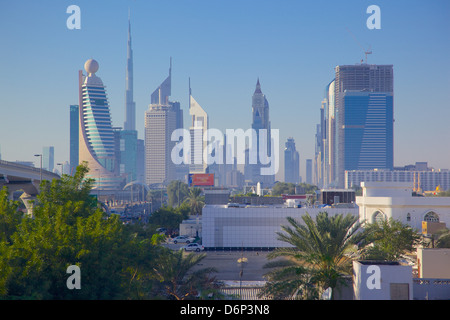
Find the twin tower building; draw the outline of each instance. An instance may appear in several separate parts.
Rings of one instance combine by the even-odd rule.
[[[176,142],[171,140],[172,132],[183,127],[183,112],[179,102],[171,101],[172,60],[170,62],[169,75],[151,95],[150,105],[145,114],[145,133],[144,140],[138,139],[138,133],[136,129],[136,107],[133,97],[133,54],[131,44],[131,25],[129,21],[128,35],[125,102],[125,119],[123,128],[113,127],[111,117],[110,109],[104,84],[96,74],[100,67],[96,60],[90,59],[84,64],[85,74],[79,70],[79,106],[71,105],[70,136],[71,136],[70,157],[72,173],[78,163],[87,162],[89,169],[88,177],[96,180],[95,188],[99,190],[112,191],[122,189],[125,184],[137,182],[156,187],[166,185],[173,180],[187,181],[189,173],[207,173],[209,169],[205,161],[195,159],[207,145],[203,138],[198,141],[191,140],[191,164],[174,164],[171,154]],[[253,98],[253,129],[270,129],[268,103],[262,91],[258,80]],[[189,84],[189,110],[192,120],[190,128],[191,137],[198,135],[203,136],[208,128],[208,115],[192,96]],[[266,185],[274,182],[274,176],[264,177]],[[256,169],[254,165],[249,169],[251,177]],[[255,182],[262,182],[255,172]]]

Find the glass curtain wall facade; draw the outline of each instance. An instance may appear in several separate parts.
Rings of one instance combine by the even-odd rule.
[[[340,65],[335,68],[335,78],[326,86],[324,98],[322,102],[320,122],[317,128],[316,136],[315,165],[315,181],[320,187],[331,188],[343,188],[345,183],[345,170],[393,169],[393,99],[393,65],[379,65],[357,64],[355,65]]]

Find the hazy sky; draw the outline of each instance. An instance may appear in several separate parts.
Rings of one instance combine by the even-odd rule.
[[[78,73],[87,59],[94,58],[100,63],[98,74],[106,85],[114,126],[123,127],[128,13],[130,7],[134,58],[134,90],[139,138],[144,135],[144,113],[150,102],[150,94],[167,77],[170,57],[173,59],[172,100],[182,102],[185,127],[189,127],[188,80],[190,76],[193,96],[209,115],[210,127],[221,129],[251,128],[251,99],[259,76],[263,92],[269,101],[272,128],[280,130],[281,175],[284,144],[288,137],[293,137],[300,155],[302,176],[305,180],[305,159],[314,157],[314,137],[325,86],[333,79],[335,65],[359,63],[364,57],[364,49],[371,49],[374,54],[368,55],[368,63],[394,65],[394,163],[396,167],[425,160],[434,168],[450,168],[450,105],[450,0],[421,1],[365,0],[348,1],[248,0],[69,1],[0,1],[0,149],[3,160],[39,161],[32,155],[42,152],[42,146],[55,146],[55,163],[69,160],[69,104],[78,104]],[[69,30],[65,23],[70,16],[65,9],[72,4],[81,8],[81,30]],[[365,13],[369,5],[378,5],[381,10],[381,29],[370,30],[365,23],[371,14]]]

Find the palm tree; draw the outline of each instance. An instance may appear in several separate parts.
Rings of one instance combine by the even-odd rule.
[[[199,254],[193,253],[185,254],[181,251],[169,251],[161,256],[154,270],[155,277],[159,282],[159,293],[170,299],[178,300],[193,299],[198,297],[200,292],[213,292],[217,290],[215,278],[210,276],[211,273],[216,272],[215,268],[204,268],[192,271],[193,267],[206,257],[206,254]]]
[[[194,187],[195,188],[190,188],[189,191],[187,198],[186,196],[186,201],[187,201],[191,208],[191,214],[197,214],[195,215],[201,214],[204,203],[202,199],[201,194],[202,190],[200,188]]]
[[[292,218],[288,218],[289,226],[282,226],[283,232],[278,232],[279,240],[289,243],[293,247],[278,248],[268,255],[269,259],[284,257],[288,259],[266,265],[269,267],[277,267],[275,271],[267,274],[268,282],[263,292],[275,297],[286,298],[316,299],[328,288],[334,289],[344,283],[344,275],[351,275],[352,261],[351,253],[355,251],[357,243],[361,241],[364,233],[358,232],[361,225],[357,216],[340,214],[329,217],[327,212],[320,212],[314,221],[307,212],[302,218],[304,225]]]

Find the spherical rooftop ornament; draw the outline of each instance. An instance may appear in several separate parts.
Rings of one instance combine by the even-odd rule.
[[[93,59],[90,59],[85,62],[84,67],[87,73],[95,74],[98,70],[99,69],[99,65],[97,61]]]

